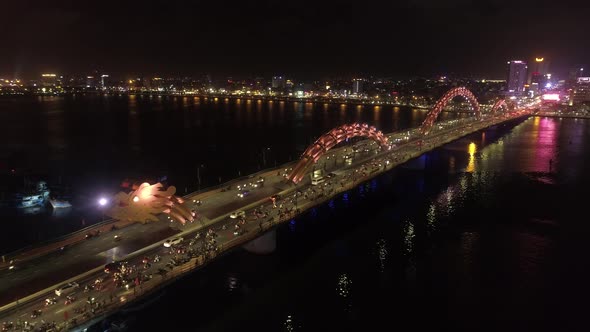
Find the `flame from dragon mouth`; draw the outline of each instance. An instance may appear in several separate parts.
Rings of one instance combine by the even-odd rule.
[[[164,190],[162,184],[158,183],[151,185],[148,183],[142,183],[137,190],[128,193],[120,192],[115,195],[113,199],[114,205],[105,214],[115,219],[121,220],[138,221],[158,221],[157,215],[161,213],[166,213],[179,221],[183,224],[187,221],[194,221],[194,213],[183,205],[185,199],[175,196],[176,188],[171,186]]]

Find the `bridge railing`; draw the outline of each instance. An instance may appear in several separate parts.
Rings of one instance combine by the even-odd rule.
[[[44,247],[50,244],[63,241],[69,238],[74,237],[80,234],[85,233],[105,225],[108,225],[116,220],[108,219],[103,221],[95,223],[91,225],[81,229],[72,232],[61,236],[49,239],[33,244],[26,246],[8,253],[3,253],[1,256],[0,267],[5,263],[9,262],[13,258],[17,257],[25,252],[33,250],[39,248]]]

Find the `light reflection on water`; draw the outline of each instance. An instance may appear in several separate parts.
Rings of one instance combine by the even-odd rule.
[[[433,203],[430,204],[426,217],[429,228],[429,231],[432,232],[436,230],[436,219],[437,221],[436,214],[436,205]]]
[[[328,203],[328,207],[333,210],[336,208],[335,202],[334,199],[331,199]]]
[[[384,272],[385,270],[388,253],[387,245],[387,241],[383,238],[378,240],[376,246],[377,246],[377,250],[379,265],[380,272]]]
[[[343,298],[348,298],[350,295],[352,282],[346,273],[342,273],[338,278],[337,291],[339,296]]]
[[[229,276],[227,279],[227,289],[229,292],[233,292],[237,290],[239,286],[239,279],[235,276]]]
[[[364,198],[365,196],[365,184],[363,184],[358,186],[358,192],[360,197]]]
[[[347,207],[348,207],[349,203],[349,194],[350,193],[346,192],[342,195],[342,201],[344,202],[344,206]]]
[[[405,228],[404,243],[404,247],[407,254],[411,254],[413,252],[414,248],[414,238],[415,240],[414,226],[410,220],[406,220],[404,224]]]
[[[370,187],[372,192],[376,192],[378,188],[378,183],[377,179],[372,179],[370,183]]]
[[[317,208],[315,207],[310,210],[310,215],[313,217],[311,218],[316,218],[318,214]]]
[[[477,147],[475,143],[473,142],[471,142],[468,147],[469,161],[468,166],[467,164],[466,172],[474,172],[475,170],[475,154],[477,151]]]
[[[344,312],[348,314],[352,314],[352,299],[351,295],[352,291],[352,281],[347,273],[343,273],[338,276],[337,289],[337,293],[340,298],[344,301]]]

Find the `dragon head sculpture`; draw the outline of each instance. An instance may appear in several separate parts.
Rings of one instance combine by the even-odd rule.
[[[194,221],[195,214],[183,205],[184,201],[182,198],[175,196],[176,188],[172,185],[165,190],[160,182],[153,185],[146,183],[142,183],[139,188],[129,193],[120,192],[113,197],[112,201],[113,203],[111,207],[105,214],[115,219],[120,220],[138,221],[142,222],[147,221],[158,221],[157,214],[166,213],[183,224],[189,221]]]

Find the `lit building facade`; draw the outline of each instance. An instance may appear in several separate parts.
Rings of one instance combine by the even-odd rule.
[[[573,88],[571,94],[571,101],[573,105],[578,105],[584,103],[590,102],[590,77],[578,77],[576,83]]]
[[[58,85],[58,77],[56,74],[50,73],[45,73],[41,75],[41,85],[44,87],[54,87]]]
[[[536,57],[529,68],[527,81],[529,85],[533,83],[538,83],[542,88],[545,84],[546,77],[548,73],[549,61],[542,57]]]
[[[273,76],[271,85],[272,89],[285,89],[286,85],[286,81],[284,76]]]
[[[352,94],[357,96],[362,94],[364,92],[363,87],[364,80],[362,79],[353,79],[352,86]]]
[[[526,62],[518,60],[508,61],[508,75],[507,82],[506,91],[508,95],[522,95],[524,91],[526,80],[527,70],[528,68]]]

